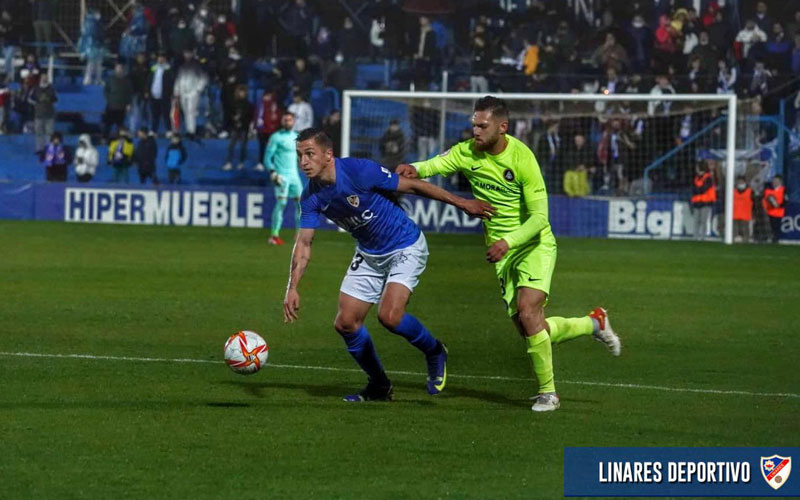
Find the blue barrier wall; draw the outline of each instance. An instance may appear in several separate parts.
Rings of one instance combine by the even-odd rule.
[[[73,183],[17,183],[0,184],[0,218],[32,220],[57,220],[71,222],[176,225],[261,228],[268,227],[275,201],[272,189],[239,186],[127,187],[106,184],[92,185]],[[552,228],[557,236],[659,239],[685,239],[692,237],[693,221],[687,202],[667,198],[634,199],[630,198],[572,198],[553,196],[549,199]],[[479,220],[470,218],[452,206],[421,198],[406,196],[401,201],[401,206],[424,231],[441,232],[480,233],[482,228]],[[783,240],[800,242],[800,203],[789,203],[782,224]],[[294,227],[293,207],[287,207],[284,220],[287,227]],[[336,229],[330,221],[322,220],[322,228]]]
[[[183,144],[187,151],[188,160],[181,168],[182,184],[249,185],[263,186],[268,182],[266,173],[253,171],[253,167],[258,163],[258,143],[256,139],[248,142],[245,170],[225,172],[221,170],[226,160],[228,141],[219,139],[208,139],[200,143],[184,140]],[[45,180],[45,169],[34,152],[35,148],[33,134],[0,136],[0,149],[3,153],[0,157],[0,182],[41,181]],[[96,145],[101,160],[92,183],[110,182],[113,177],[113,168],[106,163],[108,146]],[[164,181],[168,178],[164,160],[166,149],[169,143],[168,139],[158,139],[157,176]],[[138,185],[139,181],[135,165],[130,170],[130,180],[132,185]],[[77,137],[67,137],[64,142],[73,149],[77,144]],[[74,170],[70,167],[67,180],[76,181]],[[238,163],[239,148],[234,153],[234,166]]]

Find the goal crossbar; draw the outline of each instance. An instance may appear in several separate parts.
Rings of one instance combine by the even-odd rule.
[[[579,94],[551,93],[496,93],[495,95],[511,101],[565,101],[578,102],[617,101],[640,102],[644,101],[705,102],[718,102],[727,104],[727,109],[725,189],[725,225],[723,241],[727,244],[733,244],[733,201],[735,178],[735,165],[737,96],[733,94]],[[341,150],[342,156],[350,156],[351,134],[352,98],[417,99],[435,99],[442,102],[441,114],[446,117],[446,100],[476,100],[485,96],[485,93],[463,92],[426,92],[363,90],[345,90],[343,97],[342,118],[342,139]]]

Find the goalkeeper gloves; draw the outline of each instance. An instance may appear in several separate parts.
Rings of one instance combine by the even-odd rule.
[[[270,178],[273,183],[278,186],[282,185],[284,178],[275,171],[274,170],[270,172]]]

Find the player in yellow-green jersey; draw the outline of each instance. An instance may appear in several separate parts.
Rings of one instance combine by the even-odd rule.
[[[460,171],[469,181],[475,198],[489,203],[496,208],[496,215],[484,221],[485,239],[489,249],[486,257],[495,267],[508,313],[525,342],[540,386],[532,410],[537,411],[550,411],[558,409],[560,401],[555,389],[551,345],[586,335],[592,335],[607,346],[613,355],[618,356],[621,350],[620,341],[610,326],[605,309],[597,307],[589,315],[579,318],[545,317],[543,309],[547,302],[556,258],[556,242],[548,218],[548,197],[540,169],[533,152],[521,141],[507,134],[509,115],[505,101],[489,95],[476,101],[472,119],[473,139],[462,142],[434,158],[409,165],[398,165],[397,173],[404,176],[425,178],[435,175],[449,175]]]

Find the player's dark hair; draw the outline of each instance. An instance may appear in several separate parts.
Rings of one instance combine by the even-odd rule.
[[[508,120],[509,116],[509,111],[505,100],[492,96],[486,96],[477,100],[474,107],[474,111],[489,111],[493,117]]]
[[[296,142],[302,142],[313,139],[315,143],[324,149],[322,150],[333,149],[333,142],[331,139],[321,128],[311,127],[300,132],[297,137]]]
[[[295,113],[294,113],[291,111],[285,110],[282,115],[285,116],[289,115],[293,117],[296,117]]]

